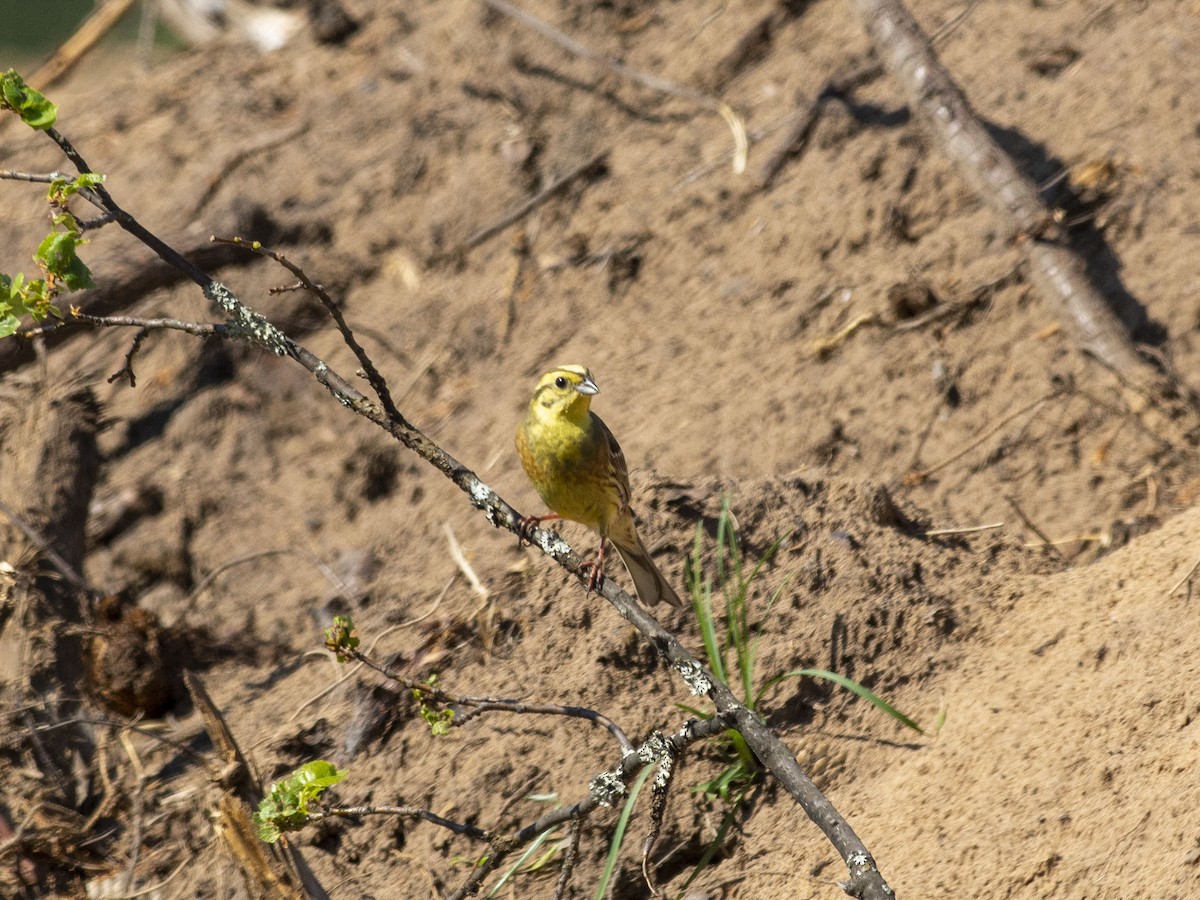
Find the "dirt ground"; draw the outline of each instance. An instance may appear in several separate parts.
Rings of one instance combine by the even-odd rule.
[[[722,497],[728,497],[749,560],[784,538],[752,593],[760,680],[806,665],[832,668],[880,692],[927,728],[919,737],[846,692],[793,678],[768,691],[762,711],[869,847],[898,897],[1183,898],[1200,896],[1200,631],[1189,573],[1199,551],[1195,445],[1167,442],[1126,411],[1109,375],[1074,350],[1069,332],[1030,284],[1013,241],[942,156],[886,74],[826,107],[808,147],[763,191],[755,176],[811,97],[870,53],[862,25],[844,0],[788,4],[765,44],[735,72],[720,63],[778,3],[521,1],[522,7],[626,66],[718,95],[743,117],[752,141],[746,173],[733,172],[731,129],[713,109],[633,83],[472,0],[346,4],[362,26],[341,45],[301,43],[265,57],[233,44],[181,55],[143,74],[123,60],[90,60],[55,90],[60,125],[129,211],[182,246],[241,221],[328,286],[389,382],[403,414],[524,512],[540,512],[511,442],[536,377],[553,363],[586,363],[602,389],[593,405],[624,446],[646,542],[678,587],[699,526],[707,556]],[[610,607],[488,522],[438,472],[336,403],[301,367],[247,348],[155,332],[134,357],[137,387],[105,380],[123,365],[132,331],[86,332],[1,377],[2,417],[68,379],[93,386],[105,424],[92,519],[132,490],[154,499],[109,528],[92,523],[83,574],[157,616],[267,780],[318,757],[348,768],[337,803],[416,806],[502,832],[586,795],[589,778],[620,761],[608,733],[578,720],[490,715],[434,739],[405,694],[363,670],[342,681],[320,638],[332,612],[348,610],[376,655],[456,692],[583,706],[603,712],[636,738],[682,725],[694,697]],[[1195,1],[998,0],[977,6],[938,39],[939,54],[1006,149],[1076,224],[1077,244],[1138,339],[1196,388],[1200,354],[1200,8]],[[6,665],[1,778],[0,895],[235,897],[245,892],[207,817],[205,769],[156,737],[90,724],[98,754],[78,757],[73,806],[45,773],[19,673]],[[428,823],[378,818],[314,826],[294,841],[332,897],[446,897],[467,877],[480,846]],[[768,783],[744,809],[716,858],[686,890],[692,898],[837,898],[845,866],[788,795]],[[689,790],[722,769],[716,743],[685,759],[656,852],[659,884],[678,897],[726,810]],[[348,376],[358,365],[309,298],[266,291],[292,279],[276,265],[245,258],[214,273],[242,298]],[[4,181],[0,271],[24,270],[45,222],[39,187]],[[12,123],[0,131],[0,166],[36,172],[66,167],[54,145]],[[591,817],[568,897],[593,896],[617,813]],[[214,320],[198,289],[175,284],[139,297],[126,314]],[[108,227],[84,251],[101,286],[148,252]],[[538,190],[603,154],[602,160],[528,215],[465,252],[462,243]],[[638,855],[649,813],[635,811],[611,897],[645,897]],[[181,697],[161,719],[165,734],[198,752],[207,748],[197,713]],[[562,854],[535,873],[516,876],[497,896],[552,897]],[[963,14],[964,4],[918,0],[912,11],[931,34]],[[663,622],[700,652],[695,617],[671,610]],[[482,585],[473,588],[452,556],[451,533]],[[53,715],[111,715],[94,698]],[[585,552],[595,537],[568,525],[562,533]],[[895,522],[877,512],[887,495],[903,513]],[[9,430],[0,465],[21,457]]]

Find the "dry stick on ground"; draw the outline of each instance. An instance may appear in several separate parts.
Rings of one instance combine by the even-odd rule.
[[[134,4],[137,0],[108,0],[95,8],[77,29],[32,76],[28,81],[45,87],[51,86],[72,69],[121,18]]]
[[[346,342],[353,349],[381,403],[373,402],[328,364],[246,306],[229,289],[175,251],[119,206],[104,186],[79,190],[79,196],[111,215],[110,219],[200,286],[205,296],[227,317],[226,334],[296,362],[312,374],[339,404],[386,431],[460,487],[491,524],[521,535],[522,515],[469,470],[411,424],[393,405],[385,381],[353,337],[332,300],[293,265],[255,244],[247,248],[282,261],[327,306]],[[773,774],[836,848],[848,869],[848,879],[839,885],[850,895],[865,900],[891,900],[894,896],[869,852],[842,815],[805,775],[794,756],[772,731],[668,631],[613,581],[606,578],[597,589],[676,671],[695,694],[709,697],[721,718],[730,719],[767,771]],[[586,586],[593,568],[553,531],[539,528],[524,536]],[[81,174],[92,171],[76,148],[55,128],[45,130]]]
[[[556,179],[511,210],[494,223],[479,229],[470,235],[463,244],[460,251],[474,248],[482,244],[511,225],[523,218],[546,201],[560,192],[576,180],[598,171],[604,164],[609,154],[609,150],[603,150],[588,160]]]
[[[1073,330],[1078,347],[1110,369],[1135,394],[1127,400],[1138,413],[1157,403],[1170,403],[1172,415],[1185,417],[1184,433],[1196,429],[1200,416],[1193,395],[1161,373],[1137,352],[1121,323],[1101,294],[1088,280],[1083,262],[1067,243],[1065,233],[1039,195],[1037,187],[1019,171],[1010,157],[992,139],[959,87],[939,61],[928,39],[900,0],[851,0],[881,58],[900,84],[911,106],[923,117],[943,149],[973,190],[1006,222],[1022,250],[1035,285]]]
[[[733,133],[735,148],[733,168],[739,174],[744,171],[748,146],[744,123],[728,104],[719,98],[687,86],[637,70],[580,44],[565,33],[505,0],[480,0],[483,4],[537,32],[573,55],[604,65],[613,73],[657,92],[691,101],[718,113],[723,117]]]
[[[299,850],[295,846],[266,845],[259,839],[250,814],[262,798],[261,782],[198,676],[186,671],[184,675],[185,685],[212,741],[218,761],[210,766],[220,796],[212,813],[213,826],[228,849],[244,879],[246,888],[253,896],[280,900],[305,897],[328,900],[328,895],[310,871]]]

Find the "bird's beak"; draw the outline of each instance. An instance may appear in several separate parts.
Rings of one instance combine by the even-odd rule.
[[[581,394],[590,396],[599,393],[599,388],[589,375],[586,379],[575,387],[576,391]]]

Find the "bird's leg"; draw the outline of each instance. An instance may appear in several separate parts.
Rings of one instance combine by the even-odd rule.
[[[549,513],[542,516],[527,516],[522,518],[517,525],[518,547],[531,541],[531,535],[533,530],[541,525],[542,522],[561,519],[561,515],[554,513]]]
[[[607,538],[602,537],[597,560],[589,564],[591,571],[587,584],[585,596],[598,590],[603,581],[604,577],[603,569],[607,544]]]

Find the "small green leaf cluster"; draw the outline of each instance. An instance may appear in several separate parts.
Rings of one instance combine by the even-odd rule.
[[[29,317],[38,323],[51,315],[60,319],[64,316],[54,302],[62,291],[71,292],[95,287],[88,268],[78,255],[78,247],[84,243],[82,226],[68,208],[69,200],[81,191],[92,190],[102,184],[105,176],[87,172],[75,178],[57,177],[51,182],[47,199],[53,211],[52,230],[40,243],[33,257],[45,277],[27,280],[23,272],[10,276],[0,272],[0,339],[18,331],[22,317]],[[57,113],[56,107],[38,92],[27,86],[18,74],[11,69],[0,75],[0,107],[14,111],[31,127],[44,130],[52,127]]]
[[[359,638],[354,634],[354,624],[350,616],[335,615],[330,627],[325,630],[325,646],[332,652],[339,663],[344,663],[354,657],[360,642]]]
[[[37,323],[51,315],[60,319],[64,316],[54,301],[63,290],[71,292],[95,287],[88,268],[78,255],[78,247],[83,244],[82,231],[76,218],[63,207],[52,219],[54,230],[41,241],[33,257],[46,277],[26,281],[23,272],[11,277],[0,272],[0,338],[10,336],[19,328],[21,317],[28,315]],[[51,187],[51,203],[55,204],[56,190],[68,196],[81,186],[78,182],[99,177],[88,175],[72,181],[57,179]]]
[[[448,734],[453,724],[454,709],[436,709],[425,702],[427,692],[416,686],[412,691],[414,699],[418,702],[421,717],[431,727],[431,735],[435,737]],[[426,685],[432,690],[437,690],[437,674],[431,674],[426,681]]]
[[[308,823],[310,818],[309,803],[317,799],[324,790],[345,778],[345,771],[340,772],[328,761],[316,760],[305,764],[287,777],[273,784],[267,796],[261,802],[253,820],[261,840],[270,844],[278,841],[285,832],[298,831]]]

